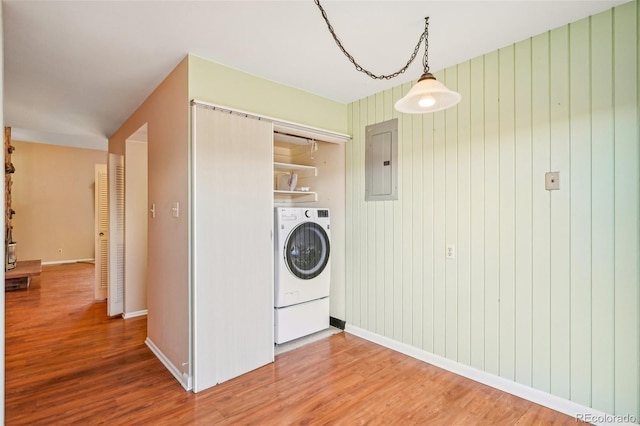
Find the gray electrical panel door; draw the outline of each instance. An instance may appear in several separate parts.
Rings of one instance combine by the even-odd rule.
[[[397,200],[397,158],[398,118],[387,121],[371,125],[365,127],[365,201],[390,200]]]

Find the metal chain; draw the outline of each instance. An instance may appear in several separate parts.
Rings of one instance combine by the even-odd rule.
[[[320,0],[313,0],[318,7],[326,23],[328,28],[336,43],[344,54],[355,67],[357,71],[363,72],[365,74],[374,79],[387,80],[394,78],[405,72],[416,57],[423,40],[425,41],[425,52],[423,58],[423,63],[424,73],[429,72],[428,59],[428,17],[425,18],[425,31],[422,33],[416,46],[405,66],[393,73],[388,75],[376,75],[364,68],[356,62],[352,55],[346,50],[337,36],[329,20],[326,12],[320,3]]]
[[[424,33],[425,52],[423,58],[423,72],[424,74],[428,73],[430,68],[428,64],[428,48],[429,46],[428,37],[429,17],[425,17],[425,29],[423,35]]]

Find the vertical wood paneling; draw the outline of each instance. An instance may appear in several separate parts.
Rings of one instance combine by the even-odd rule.
[[[446,217],[445,192],[446,178],[446,170],[445,163],[446,159],[445,146],[445,112],[438,112],[433,114],[433,142],[434,150],[433,154],[434,162],[433,168],[434,180],[434,261],[434,300],[433,305],[434,353],[445,357],[446,313],[446,288],[445,259],[446,235],[445,229]]]
[[[376,330],[376,276],[378,266],[375,261],[376,257],[376,243],[377,235],[375,215],[376,209],[376,203],[364,203],[366,211],[366,229],[365,233],[366,245],[366,280],[363,284],[366,289],[366,298],[363,296],[362,314],[364,323],[368,329]],[[367,104],[366,125],[370,125],[375,123],[376,111],[376,95],[372,95],[367,98]]]
[[[349,190],[345,199],[345,265],[354,265],[355,261],[354,257],[355,249],[358,245],[355,241],[355,203],[353,191]],[[355,181],[354,177],[359,175],[359,171],[354,162],[354,148],[356,142],[346,144],[345,149],[345,166],[346,168],[345,179],[346,188],[352,189],[355,185]],[[345,312],[345,319],[347,323],[354,323],[353,312],[351,308],[354,304],[353,291],[353,286],[355,278],[352,267],[347,267],[345,273],[345,283],[351,283],[345,287],[345,306],[349,308]],[[359,123],[354,119],[355,109],[357,104],[352,103],[347,106],[348,122],[348,132],[353,136],[353,141],[360,141],[359,134],[357,140],[355,130],[360,128]]]
[[[379,334],[384,334],[384,317],[385,313],[384,308],[384,296],[385,292],[384,285],[385,272],[386,266],[384,261],[385,251],[385,229],[384,202],[380,203],[368,203],[373,204],[375,221],[375,249],[376,253],[375,258],[375,297],[372,302],[375,306],[375,313],[374,318],[375,326],[374,331]],[[373,123],[379,123],[384,121],[385,110],[384,97],[384,93],[378,93],[375,97],[375,114]]]
[[[637,36],[637,2],[630,2],[614,10],[614,80],[615,84],[614,99],[615,202],[615,363],[615,412],[620,413],[631,413],[640,419],[640,386],[638,382],[640,375],[639,328],[640,252],[639,242],[640,228],[639,186],[640,144],[638,129],[638,94],[637,57],[638,53]],[[636,37],[629,36],[635,33]]]
[[[485,187],[484,178],[485,174],[484,153],[485,148],[484,111],[484,58],[480,57],[470,61],[471,71],[470,103],[471,155],[471,184],[470,189],[471,207],[471,244],[470,263],[471,285],[471,365],[484,371],[485,339],[485,256],[484,197]]]
[[[389,337],[393,336],[394,315],[393,292],[394,273],[393,264],[390,260],[394,258],[394,236],[393,227],[394,219],[393,212],[395,203],[391,201],[384,201],[384,219],[385,217],[384,234],[385,247],[384,256],[385,261],[384,282],[383,281],[384,288],[384,335]],[[392,90],[386,90],[384,93],[384,121],[392,119],[395,111],[393,107],[395,101]]]
[[[446,210],[445,229],[445,244],[457,244],[457,153],[457,108],[445,110],[445,197],[444,202]],[[445,267],[445,356],[450,359],[457,360],[458,326],[458,285],[457,268],[458,260],[457,259],[446,259]],[[446,70],[443,80],[451,90],[457,90],[457,67],[451,67]]]
[[[515,172],[514,168],[515,142],[515,120],[514,116],[515,102],[515,70],[514,45],[499,50],[499,174],[499,219],[499,321],[500,325],[499,344],[500,359],[499,371],[501,376],[513,380],[515,376]]]
[[[424,185],[424,208],[423,212],[424,234],[423,238],[424,262],[423,319],[424,323],[423,328],[423,349],[434,353],[434,261],[435,257],[434,240],[434,206],[435,202],[434,195],[434,125],[433,114],[427,114],[422,116],[423,126],[423,139],[424,143],[423,154],[423,165],[425,169],[423,173]]]
[[[413,179],[413,141],[412,143],[413,132],[412,125],[413,115],[402,115],[399,123],[402,128],[402,148],[400,156],[402,160],[400,170],[403,177],[399,192],[401,198],[402,210],[402,286],[402,341],[411,345],[411,339],[413,335],[412,326],[412,313],[413,305],[412,301],[413,293],[412,239],[414,238],[412,227],[413,209],[413,202],[412,197],[414,180]],[[406,93],[410,88],[412,84],[408,83],[403,86],[403,93]]]
[[[458,300],[458,361],[471,366],[471,301],[470,278],[470,221],[471,211],[470,206],[471,188],[470,109],[470,85],[471,69],[469,61],[458,66],[458,72],[457,91],[462,94],[462,99],[457,108],[458,116],[458,160],[457,179],[458,193],[457,236]]]
[[[352,170],[346,174],[351,176],[352,185],[352,190],[347,198],[352,200],[351,207],[347,206],[347,214],[351,221],[351,225],[347,224],[347,230],[352,234],[352,253],[348,253],[352,261],[345,263],[350,266],[347,269],[347,283],[351,275],[351,285],[347,286],[347,294],[351,294],[352,302],[346,305],[350,309],[346,309],[348,321],[354,324],[359,324],[359,308],[356,309],[359,303],[360,271],[360,258],[359,247],[361,246],[360,239],[359,216],[360,203],[358,190],[360,183],[364,178],[364,170],[361,169],[360,162],[360,154],[361,148],[364,144],[364,138],[362,138],[360,133],[362,128],[359,118],[360,114],[360,104],[357,102],[351,104],[352,108],[352,129],[353,143],[350,144],[352,150],[346,152],[346,159]]]
[[[515,274],[515,381],[530,386],[532,385],[532,232],[532,212],[533,206],[532,195],[532,107],[531,40],[526,40],[515,45],[515,162],[515,248],[514,252]]]
[[[403,280],[404,276],[402,269],[403,263],[402,259],[403,253],[403,243],[400,237],[402,234],[402,219],[403,215],[401,199],[393,203],[393,224],[392,222],[394,240],[393,243],[393,269],[394,273],[393,290],[393,304],[394,308],[393,331],[393,337],[395,340],[402,341],[403,330],[402,313],[403,302],[402,295]],[[403,129],[400,122],[400,114],[394,110],[394,117],[398,117],[399,121],[398,136],[399,151],[398,166],[399,166],[398,181],[399,189],[398,191],[399,197],[403,197],[403,182],[402,165],[403,159],[402,155],[403,139]],[[393,88],[393,95],[394,103],[402,97],[405,92],[400,85]]]
[[[550,32],[550,112],[551,170],[560,172],[560,190],[551,191],[551,361],[551,393],[568,399],[570,395],[570,228],[570,162],[569,91],[569,77],[568,26]]]
[[[413,150],[412,148],[413,189],[411,197],[413,202],[411,223],[412,233],[412,265],[413,269],[412,274],[413,281],[412,296],[412,332],[411,345],[418,347],[422,347],[423,329],[423,289],[424,285],[423,244],[422,236],[424,236],[422,215],[424,210],[424,204],[423,199],[424,195],[423,176],[424,172],[423,159],[423,149],[424,145],[422,139],[423,126],[422,117],[418,116],[412,117],[412,134]]]
[[[591,109],[592,161],[591,172],[592,190],[591,194],[592,238],[591,254],[592,258],[591,272],[592,276],[592,299],[598,302],[593,304],[592,311],[592,383],[591,387],[593,407],[608,413],[614,412],[614,342],[612,330],[614,329],[614,208],[614,196],[613,192],[614,182],[613,105],[613,78],[611,66],[592,66],[596,64],[612,64],[613,23],[611,11],[606,11],[591,18]]]
[[[349,113],[354,139],[347,151],[348,249],[347,319],[355,325],[506,378],[611,414],[640,416],[640,164],[638,90],[638,2],[629,2],[615,9],[532,38],[437,73],[435,77],[464,96],[455,109],[421,116],[396,113],[392,105],[412,86],[407,83],[350,105]],[[399,117],[399,201],[364,203],[364,125]],[[544,174],[549,171],[560,171],[560,191],[545,191]],[[456,244],[456,260],[445,259],[446,244]]]
[[[551,303],[550,280],[550,195],[544,185],[544,173],[550,171],[550,118],[549,81],[550,77],[549,64],[549,33],[532,38],[532,87],[539,90],[532,90],[532,166],[534,182],[532,188],[532,231],[533,235],[532,252],[532,307],[533,311],[532,342],[533,350],[532,383],[535,388],[548,392],[550,391],[550,365],[551,349],[550,342],[551,322],[550,309]]]
[[[485,92],[484,97],[485,137],[485,200],[484,204],[485,228],[485,328],[485,370],[493,374],[499,375],[499,335],[500,331],[499,316],[499,287],[500,249],[499,245],[500,219],[500,205],[499,188],[500,184],[499,121],[499,88],[498,51],[485,55],[484,84]]]
[[[583,20],[569,26],[570,80],[570,126],[571,138],[570,181],[571,215],[570,219],[571,263],[570,341],[571,347],[570,371],[571,383],[571,399],[585,405],[590,405],[591,399],[591,269],[583,266],[591,263],[591,139],[590,124],[591,106],[590,73],[585,71],[590,69],[589,40],[589,20]]]
[[[394,204],[388,200],[381,203],[377,203],[377,208],[376,217],[378,221],[377,227],[380,233],[379,238],[379,255],[376,261],[381,267],[377,277],[377,283],[378,305],[377,309],[378,325],[376,332],[385,335],[391,336],[391,329],[390,328],[393,324],[393,310],[388,308],[394,306],[390,302],[393,298],[393,292],[388,283],[393,283],[393,270],[385,259],[393,259],[393,243],[393,234],[389,234],[390,207]],[[387,121],[393,119],[393,94],[392,90],[385,90],[382,94],[382,116],[377,117],[377,122]],[[391,297],[387,300],[387,294]]]
[[[358,190],[359,219],[357,225],[359,229],[359,237],[360,247],[358,254],[360,258],[359,267],[359,291],[358,298],[354,300],[357,305],[357,318],[360,326],[366,327],[367,321],[367,310],[365,305],[368,300],[367,283],[367,271],[369,266],[367,256],[367,203],[363,202],[365,186],[364,175],[364,169],[363,174]],[[361,128],[360,157],[359,162],[365,165],[365,128],[368,123],[368,112],[367,99],[360,100],[359,119]]]
[[[374,252],[373,258],[375,262],[370,265],[369,271],[373,273],[373,276],[369,282],[369,295],[370,305],[369,320],[371,323],[371,328],[377,333],[384,334],[384,297],[381,296],[384,294],[384,271],[385,267],[384,260],[384,203],[367,203],[369,215],[370,225],[373,231],[369,236],[371,238],[370,245]],[[373,111],[369,110],[369,124],[382,123],[385,109],[383,93],[377,93],[374,97]]]

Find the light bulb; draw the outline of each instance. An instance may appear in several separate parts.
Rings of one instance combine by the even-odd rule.
[[[433,96],[425,95],[419,99],[418,104],[421,107],[425,108],[433,106],[436,102],[436,100]]]

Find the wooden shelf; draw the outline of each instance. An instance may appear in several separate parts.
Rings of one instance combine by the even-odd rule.
[[[283,171],[297,171],[304,172],[314,175],[312,176],[317,176],[317,169],[315,166],[311,166],[295,164],[288,163],[274,162],[274,171],[278,170]]]
[[[274,196],[278,197],[291,198],[298,198],[305,197],[312,198],[312,200],[305,200],[308,201],[317,201],[317,193],[309,191],[292,191],[278,190],[274,190]]]

